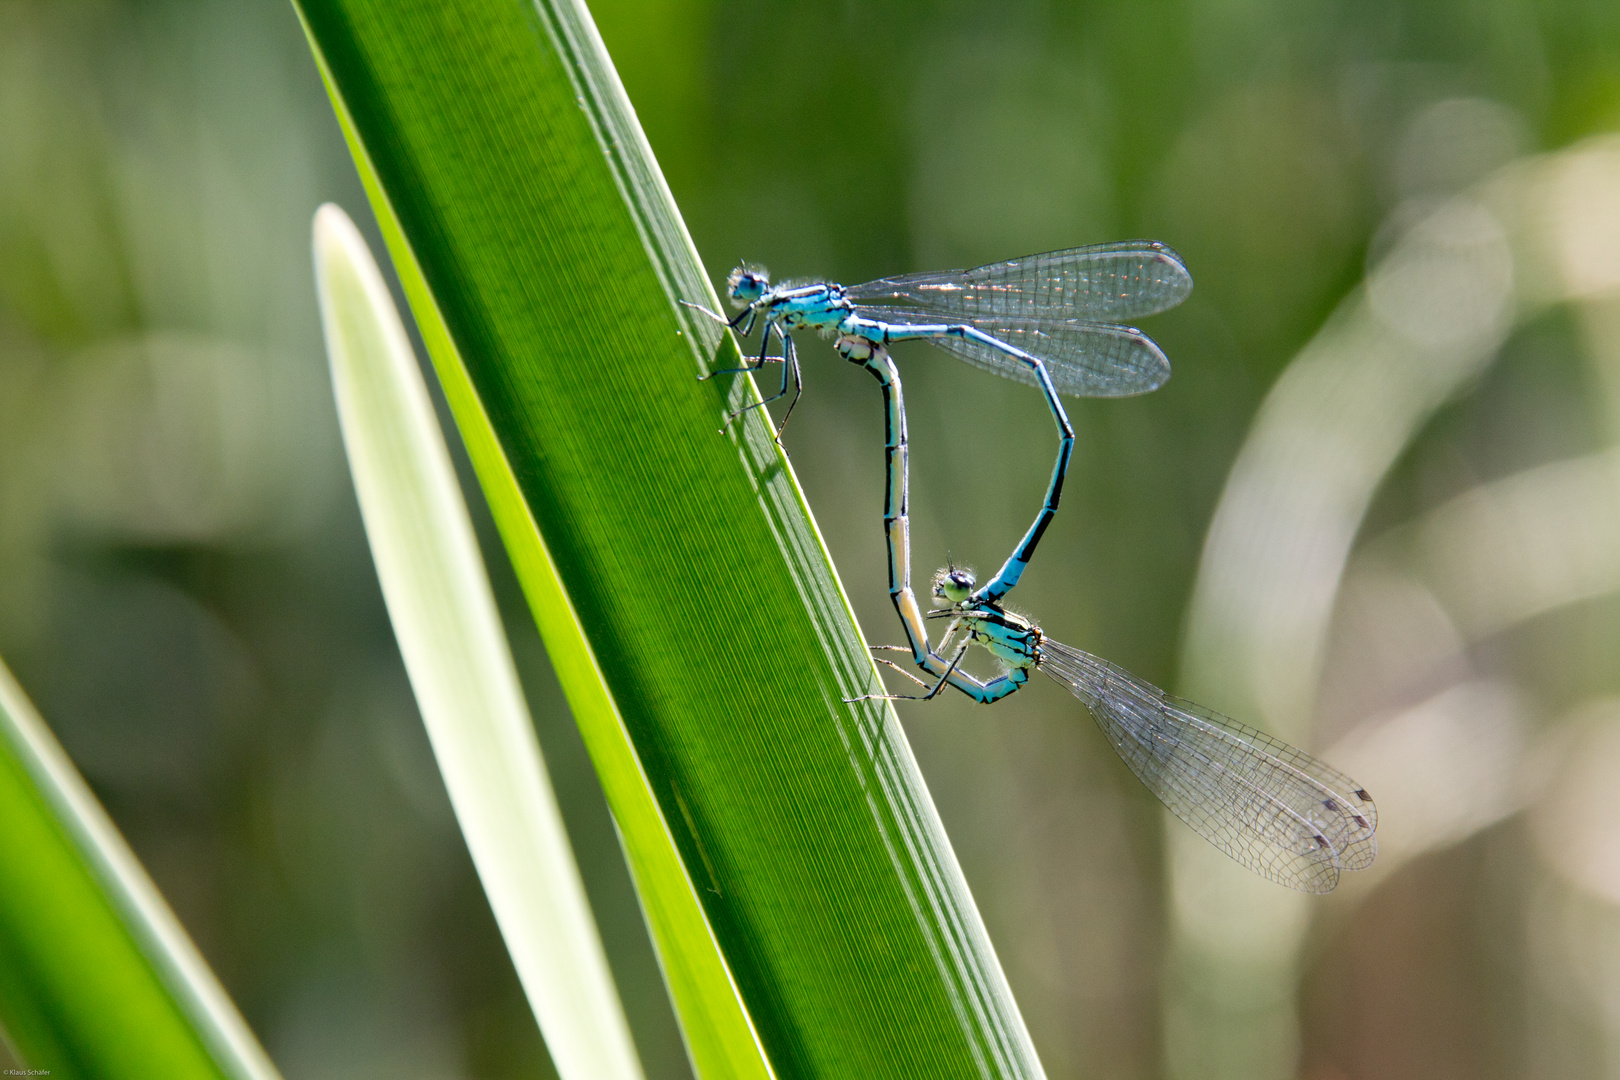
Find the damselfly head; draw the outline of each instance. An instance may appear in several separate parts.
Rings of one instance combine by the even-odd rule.
[[[732,303],[739,308],[745,307],[759,300],[769,288],[768,273],[762,268],[754,268],[739,266],[730,273],[727,283],[728,295]]]
[[[958,604],[968,599],[976,588],[976,578],[971,570],[948,565],[935,573],[933,580],[933,596],[952,604]]]

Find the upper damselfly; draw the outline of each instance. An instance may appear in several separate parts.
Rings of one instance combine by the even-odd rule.
[[[699,308],[747,336],[760,321],[764,326],[758,354],[741,368],[715,370],[708,375],[758,370],[768,363],[784,364],[779,392],[729,415],[727,421],[793,392],[777,436],[797,402],[802,383],[792,334],[797,329],[813,329],[877,351],[896,341],[927,340],[970,364],[1041,388],[1060,436],[1058,453],[1041,513],[1001,571],[977,592],[981,599],[996,601],[1015,585],[1056,510],[1073,445],[1074,431],[1058,396],[1126,396],[1153,391],[1169,377],[1170,363],[1149,336],[1123,323],[1177,306],[1190,292],[1193,282],[1180,257],[1165,245],[1150,241],[1125,241],[1038,254],[964,270],[926,272],[889,277],[850,287],[829,283],[771,285],[764,270],[739,266],[728,278],[727,295],[739,312],[731,320]],[[782,338],[783,356],[769,356],[772,335]]]
[[[742,368],[716,370],[713,374],[757,370],[768,362],[784,362],[782,388],[750,409],[788,395],[791,382],[796,404],[800,382],[791,332],[804,327],[883,345],[902,340],[925,339],[973,365],[1044,389],[1043,367],[1057,393],[1086,397],[1135,395],[1155,390],[1169,377],[1170,366],[1162,351],[1143,332],[1122,323],[1161,312],[1178,305],[1191,291],[1193,281],[1178,254],[1155,241],[1126,241],[1072,248],[983,265],[974,269],[924,272],[888,277],[849,287],[825,282],[771,285],[766,271],[741,265],[728,276],[727,294],[739,313],[729,320],[707,313],[748,335],[759,320],[765,323],[758,355]],[[768,355],[773,333],[783,338],[784,356]]]

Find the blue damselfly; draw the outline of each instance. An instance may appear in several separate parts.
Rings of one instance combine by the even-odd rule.
[[[906,274],[848,287],[830,283],[771,285],[764,270],[739,266],[728,278],[727,296],[740,311],[731,319],[697,308],[745,335],[763,321],[759,353],[741,368],[715,370],[707,375],[756,371],[771,362],[784,364],[779,392],[727,416],[727,423],[753,408],[792,394],[782,426],[796,404],[802,384],[792,334],[797,329],[813,329],[878,350],[896,341],[927,340],[970,364],[1041,388],[1060,436],[1058,453],[1041,513],[999,573],[975,593],[981,600],[997,601],[1016,584],[1057,508],[1075,434],[1058,396],[1126,396],[1153,391],[1169,377],[1169,363],[1160,348],[1142,332],[1119,322],[1158,313],[1183,301],[1193,284],[1179,256],[1162,243],[1130,240],[1033,255],[971,269]],[[783,356],[768,355],[773,334],[782,338]]]
[[[1286,886],[1315,894],[1333,890],[1342,871],[1367,868],[1376,856],[1376,806],[1366,790],[1331,766],[1286,743],[1162,691],[1105,660],[1053,640],[1032,620],[981,594],[970,571],[949,566],[934,576],[933,597],[940,607],[924,616],[911,587],[908,504],[908,444],[900,379],[887,350],[856,336],[838,340],[839,353],[870,371],[882,385],[886,408],[887,478],[884,519],[889,561],[890,595],[910,644],[888,648],[911,652],[916,665],[934,677],[932,685],[883,660],[927,690],[914,698],[929,699],[948,684],[981,703],[998,702],[1027,683],[1031,668],[1044,672],[1084,702],[1112,746],[1148,789],[1181,820],[1243,866]],[[1005,668],[1004,674],[984,682],[959,669],[966,651],[975,642],[985,647]],[[928,641],[927,618],[949,620],[937,650]]]

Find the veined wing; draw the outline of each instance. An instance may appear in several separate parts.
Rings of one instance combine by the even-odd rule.
[[[1327,893],[1336,886],[1341,869],[1358,870],[1370,865],[1376,853],[1376,808],[1370,796],[1348,777],[1298,749],[1220,715],[1168,695],[1104,660],[1046,639],[1039,668],[1068,687],[1087,704],[1112,745],[1137,776],[1179,818],[1241,864],[1278,883],[1310,893]]]
[[[1171,367],[1162,350],[1146,335],[1135,328],[1080,320],[1006,318],[965,320],[995,338],[1043,360],[1059,394],[1086,397],[1129,396],[1154,390],[1168,379]],[[941,337],[929,341],[972,365],[1030,385],[1039,385],[1033,371],[1024,362],[983,344],[965,339]],[[912,325],[939,319],[924,312],[892,307],[860,307],[860,315],[891,324]]]
[[[1179,255],[1165,245],[1149,241],[1125,241],[1037,254],[966,270],[935,271],[889,277],[847,288],[846,293],[860,307],[871,305],[907,307],[967,321],[1004,318],[1079,319],[1107,322],[1125,321],[1164,311],[1179,304],[1191,292],[1192,280]]]

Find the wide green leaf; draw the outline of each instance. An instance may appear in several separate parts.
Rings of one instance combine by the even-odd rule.
[[[0,663],[0,1025],[26,1064],[40,1073],[74,1079],[277,1080],[277,1072],[119,833],[5,666]]]
[[[717,302],[585,10],[569,3],[300,0],[300,11],[439,376],[613,808],[696,1065],[702,1075],[1006,1077],[1040,1075],[1039,1065],[892,709],[844,702],[876,687],[875,671],[788,465],[757,415],[717,435],[724,413],[752,388],[747,379],[695,377],[738,359],[730,339],[677,301]]]

